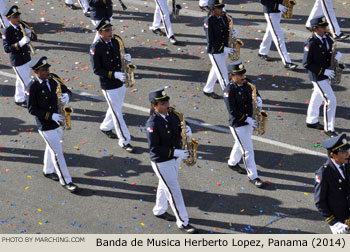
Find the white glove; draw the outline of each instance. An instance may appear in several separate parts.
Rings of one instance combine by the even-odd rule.
[[[329,79],[333,79],[335,76],[335,74],[333,70],[327,69],[326,69],[324,73],[324,75],[326,75]]]
[[[230,54],[234,53],[234,49],[229,47],[224,47],[224,53],[226,54]]]
[[[233,37],[238,37],[238,32],[234,27],[233,32]]]
[[[130,62],[131,60],[131,55],[129,54],[125,54],[124,57],[125,60]]]
[[[54,120],[59,126],[61,121],[62,122],[64,121],[64,117],[62,115],[55,113],[53,113],[52,118],[53,122]]]
[[[26,35],[30,37],[31,35],[31,30],[30,30],[27,28],[25,28],[25,33],[28,34]]]
[[[187,150],[177,149],[175,149],[174,152],[174,157],[177,157],[183,159],[187,159],[189,155]]]
[[[30,38],[27,36],[25,36],[18,42],[20,47],[22,47],[26,44],[30,42]]]
[[[339,52],[339,50],[336,54],[335,58],[339,63],[340,58],[342,57],[342,53]]]
[[[246,122],[251,126],[254,128],[258,127],[257,126],[257,124],[256,120],[255,120],[251,117],[246,117],[248,118],[244,121]]]
[[[61,102],[64,104],[62,105],[67,105],[69,101],[69,97],[68,93],[62,93]]]
[[[188,137],[192,136],[192,131],[189,125],[186,125],[186,136],[190,136]]]
[[[287,11],[288,10],[287,7],[283,6],[285,5],[279,4],[278,6],[278,10],[282,12],[283,13]]]
[[[261,97],[259,96],[257,96],[257,106],[261,108],[263,103]]]
[[[121,80],[119,81],[125,82],[126,78],[126,77],[125,73],[121,72],[114,72],[114,76],[115,78]]]
[[[348,226],[346,224],[339,222],[336,223],[332,226],[330,226],[331,229],[333,234],[346,234],[347,232]]]

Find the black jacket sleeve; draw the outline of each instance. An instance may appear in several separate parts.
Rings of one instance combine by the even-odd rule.
[[[39,92],[37,90],[37,85],[33,84],[34,85],[29,85],[30,87],[29,93],[29,97],[27,102],[28,106],[28,110],[30,114],[36,116],[41,120],[52,120],[52,114],[54,114],[50,112],[40,108],[39,103],[38,105],[39,100],[37,96]]]
[[[224,101],[226,105],[228,112],[233,120],[233,124],[234,124],[239,121],[242,122],[243,122],[246,120],[247,116],[240,111],[237,107],[237,105],[235,101],[235,93],[233,88],[231,88],[231,89],[227,91],[225,89],[224,94]],[[225,96],[225,92],[229,92],[229,94]]]
[[[303,65],[306,69],[312,72],[318,76],[323,75],[325,70],[325,69],[318,64],[319,63],[312,59],[314,58],[313,52],[315,51],[314,47],[318,44],[311,42],[313,41],[307,41],[304,46],[304,50]]]

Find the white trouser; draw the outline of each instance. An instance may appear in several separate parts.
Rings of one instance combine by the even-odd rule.
[[[112,130],[114,127],[119,140],[119,145],[122,146],[128,144],[130,140],[130,134],[125,122],[123,118],[122,110],[122,106],[124,99],[126,91],[125,84],[122,87],[110,90],[102,90],[103,93],[107,101],[109,107],[106,113],[105,118],[101,125],[100,124],[100,129],[106,131]]]
[[[65,3],[68,4],[73,4],[73,0],[65,0]]]
[[[26,98],[25,97],[25,90],[30,81],[30,66],[29,68],[30,61],[20,66],[14,66],[13,68],[16,74],[16,85],[15,98],[14,96],[15,102],[24,102]]]
[[[333,7],[332,0],[316,0],[312,10],[306,23],[306,27],[311,27],[311,19],[322,16],[325,16],[329,25],[330,30],[333,34],[338,35],[341,33],[340,28],[335,15]]]
[[[93,41],[94,44],[97,40],[99,40],[100,36],[97,30],[96,33],[94,40]],[[91,20],[91,21],[94,26],[95,27],[100,20]]]
[[[324,102],[324,131],[334,131],[335,124],[336,104],[336,97],[332,89],[329,78],[321,81],[313,82],[313,91],[308,108],[307,113],[306,123],[312,124],[318,122],[319,112],[322,102]]]
[[[158,187],[157,189],[156,204],[153,209],[153,215],[160,215],[166,212],[168,207],[168,201],[177,220],[176,222],[178,227],[181,227],[182,225],[187,226],[189,220],[182,194],[180,186],[177,179],[178,177],[179,167],[181,163],[181,158],[177,158],[168,161],[156,163],[157,162],[151,162],[154,171],[159,179]]]
[[[87,1],[88,0],[78,0],[79,5],[80,5],[83,10],[84,14],[85,13],[88,11],[89,5]]]
[[[249,125],[237,127],[234,128],[230,126],[231,131],[235,140],[235,143],[232,149],[228,163],[229,165],[233,166],[239,163],[243,154],[243,160],[249,179],[253,180],[258,177],[258,175],[254,155],[254,148],[252,138],[253,127]]]
[[[174,35],[171,24],[170,20],[170,16],[169,11],[167,4],[167,0],[155,0],[156,4],[156,7],[154,15],[153,23],[151,29],[154,30],[159,29],[161,21],[163,22],[166,34],[168,38],[169,38]]]
[[[208,4],[209,0],[199,0],[199,6],[203,7],[208,6]]]
[[[46,131],[39,131],[40,134],[44,139],[46,143],[46,147],[44,157],[44,166],[43,171],[45,174],[54,173],[55,170],[59,178],[60,183],[63,185],[68,184],[72,182],[72,180],[63,155],[63,151],[62,147],[61,140],[63,140],[63,129],[61,126],[55,129]]]
[[[276,47],[279,53],[282,60],[283,64],[290,63],[291,63],[291,60],[288,54],[285,43],[284,38],[283,32],[281,28],[280,23],[282,13],[264,13],[265,17],[267,21],[267,26],[266,31],[264,35],[262,43],[260,44],[259,53],[260,54],[264,55],[268,55],[271,45],[272,41],[274,41]]]
[[[213,92],[214,90],[214,86],[217,80],[219,80],[220,85],[222,89],[223,90],[229,83],[228,77],[228,73],[226,63],[227,54],[225,53],[222,53],[218,54],[208,54],[211,62],[212,64],[211,70],[210,70],[206,85],[203,89],[204,92],[209,93]]]

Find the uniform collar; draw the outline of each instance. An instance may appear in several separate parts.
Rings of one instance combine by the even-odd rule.
[[[10,23],[10,24],[13,28],[17,29],[19,26],[13,25],[15,24]]]
[[[323,42],[324,41],[321,39],[326,38],[328,37],[325,35],[321,37],[321,36],[315,33],[314,34],[317,38]]]

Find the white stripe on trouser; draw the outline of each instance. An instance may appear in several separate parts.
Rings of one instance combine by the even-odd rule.
[[[252,139],[252,135],[253,129],[249,124],[244,126],[236,127],[234,128],[230,126],[231,132],[235,140],[235,143],[232,149],[228,163],[230,165],[236,165],[241,159],[243,154],[243,159],[245,166],[247,170],[248,177],[252,180],[258,177],[258,175],[254,155],[254,149]]]
[[[30,66],[29,68],[30,61],[20,66],[14,66],[13,68],[16,74],[16,83],[15,98],[14,96],[15,102],[24,102],[25,100],[25,90],[30,81]]]
[[[208,4],[209,0],[199,0],[199,6],[203,7],[208,6]]]
[[[3,13],[2,11],[0,15],[1,15],[1,25],[3,29],[4,27],[4,29],[8,27],[9,26],[9,22],[6,17],[6,16],[1,14]]]
[[[180,186],[178,182],[178,177],[179,167],[182,159],[178,158],[167,161],[158,163],[152,162],[151,163],[154,171],[158,177],[159,181],[157,190],[156,203],[153,209],[153,215],[160,215],[166,212],[168,207],[168,201],[176,218],[177,227],[181,227],[182,225],[187,226],[189,220],[182,194]]]
[[[311,25],[310,23],[313,18],[321,16],[325,16],[329,25],[330,30],[333,34],[338,35],[341,33],[340,28],[335,15],[333,7],[332,0],[316,0],[312,10],[306,23],[307,28],[308,27],[312,26]]]
[[[318,122],[319,113],[322,102],[324,102],[324,131],[334,131],[335,124],[336,104],[336,97],[332,89],[329,79],[326,79],[321,81],[313,82],[313,91],[308,108],[307,113],[306,123],[312,124]]]
[[[128,144],[130,140],[130,134],[125,122],[123,118],[122,110],[122,106],[124,99],[126,91],[125,84],[122,87],[110,90],[102,90],[103,93],[107,101],[109,107],[106,113],[105,118],[101,125],[100,124],[100,129],[106,131],[112,130],[114,127],[119,140],[119,145],[123,147],[123,144]]]
[[[288,54],[285,43],[284,38],[283,32],[280,25],[281,15],[283,14],[279,13],[264,13],[265,17],[267,21],[267,26],[266,31],[264,35],[262,43],[260,44],[259,53],[260,54],[264,55],[268,55],[271,45],[272,41],[274,41],[276,47],[279,53],[282,60],[283,64],[290,63],[291,63],[291,60]]]
[[[97,30],[96,33],[96,34],[94,38],[93,43],[95,43],[98,39],[99,41],[100,36]],[[100,20],[91,20],[91,21],[94,26],[95,27]]]
[[[156,6],[156,10],[155,8],[153,23],[151,29],[154,30],[159,29],[161,21],[163,21],[164,26],[167,37],[169,38],[174,35],[171,24],[170,20],[170,16],[169,11],[167,4],[167,0],[155,0]]]
[[[59,127],[53,130],[43,131],[38,130],[40,134],[46,142],[46,146],[44,158],[44,165],[43,172],[46,174],[53,173],[55,170],[59,178],[59,180],[62,185],[68,184],[72,182],[72,178],[71,177],[64,158],[61,140],[63,140],[63,131],[62,127]]]
[[[212,64],[211,70],[210,70],[206,85],[203,89],[204,92],[209,93],[213,92],[214,90],[214,86],[216,82],[216,80],[219,80],[220,85],[222,89],[223,90],[229,82],[228,77],[228,73],[227,69],[226,62],[227,55],[225,53],[222,53],[218,54],[208,54],[211,62]]]

